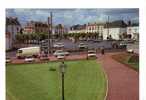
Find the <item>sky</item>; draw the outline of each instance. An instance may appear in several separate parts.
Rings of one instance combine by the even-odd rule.
[[[95,9],[24,9],[19,8],[15,9],[6,9],[6,17],[17,17],[19,21],[22,25],[22,26],[26,24],[29,21],[38,21],[47,22],[47,18],[50,16],[50,12],[54,13],[53,14],[53,24],[62,24],[66,26],[71,26],[77,24],[84,24],[98,22],[106,22],[108,19],[108,15],[109,17],[109,21],[120,20],[124,20],[126,22],[130,20],[134,22],[139,22],[139,9],[137,8],[129,8],[131,9],[123,8],[124,9],[116,8],[111,8],[105,9],[101,8]]]

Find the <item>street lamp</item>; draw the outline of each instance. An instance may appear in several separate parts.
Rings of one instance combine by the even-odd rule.
[[[60,67],[60,69],[62,80],[62,100],[64,100],[64,77],[66,65],[65,66],[64,61],[62,61],[59,67]]]

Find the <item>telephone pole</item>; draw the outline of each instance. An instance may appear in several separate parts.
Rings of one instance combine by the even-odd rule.
[[[48,38],[48,54],[52,53],[51,50],[52,52],[51,46],[52,48],[52,12],[50,12],[50,17],[48,17],[48,23],[49,27]]]
[[[108,17],[107,28],[108,34],[108,38],[109,36],[109,15]]]

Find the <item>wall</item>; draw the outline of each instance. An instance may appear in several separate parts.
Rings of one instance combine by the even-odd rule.
[[[11,34],[10,33],[6,33],[6,50],[8,50],[12,48],[12,41]]]
[[[12,37],[15,41],[15,36],[19,31],[20,33],[20,26],[16,25],[9,25],[7,26],[6,27],[6,32],[12,33]]]
[[[108,29],[109,31],[109,35],[111,35],[113,39],[117,40],[121,39],[119,37],[119,35],[126,32],[126,28],[108,28],[110,29],[104,28],[103,31],[103,39],[106,40],[108,35]]]
[[[6,28],[6,33],[10,33],[10,36],[6,36],[6,50],[11,49],[13,47],[13,43],[16,38],[15,39],[15,35],[19,32],[20,32],[21,27],[18,25],[7,25]]]

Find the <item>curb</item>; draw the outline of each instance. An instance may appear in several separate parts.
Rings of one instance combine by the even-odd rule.
[[[104,99],[105,100],[107,99],[108,91],[109,83],[107,75],[105,72],[104,68],[102,68],[105,76],[106,77],[107,85],[106,83],[107,87],[106,85],[107,89],[106,87],[106,93]]]
[[[42,63],[55,62],[61,62],[63,60],[59,59],[61,60],[52,60],[48,61],[50,60],[46,61],[40,61],[36,62],[38,61],[34,62],[36,61],[32,62],[27,62],[15,63],[5,63],[6,65],[13,64],[38,64]],[[78,58],[80,59],[65,59],[65,61],[73,61],[84,60],[88,60],[85,58],[80,58],[82,59]]]
[[[109,87],[108,89],[109,86],[109,83],[107,75],[103,67],[101,67],[103,71],[104,75],[106,79],[106,91],[105,96],[103,100],[106,100],[107,99],[108,91]],[[97,62],[99,62],[102,66],[102,63],[101,62],[97,60]]]

